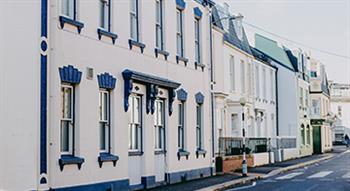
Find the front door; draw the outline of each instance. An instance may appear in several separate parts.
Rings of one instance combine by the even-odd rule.
[[[321,148],[321,130],[320,126],[314,126],[313,129],[313,153],[316,154],[320,154],[322,153]]]

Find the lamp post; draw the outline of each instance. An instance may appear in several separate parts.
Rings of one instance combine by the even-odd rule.
[[[243,147],[242,145],[243,153],[242,170],[242,176],[245,177],[247,176],[247,166],[246,155],[245,138],[245,120],[244,111],[244,107],[246,104],[246,100],[243,96],[239,101],[241,106],[242,106],[242,127]]]

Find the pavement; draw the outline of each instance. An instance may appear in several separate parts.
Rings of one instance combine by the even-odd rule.
[[[151,191],[194,191],[192,190],[203,191],[223,190],[232,191],[236,190],[255,191],[304,191],[322,191],[324,187],[326,191],[350,191],[350,150],[347,151],[345,146],[335,146],[333,152],[320,155],[314,155],[306,157],[285,161],[278,163],[248,169],[248,177],[243,177],[238,173],[233,173],[209,177],[166,186],[159,187],[152,189],[148,189]],[[338,181],[343,181],[342,184],[339,183],[333,186],[318,187],[323,185],[321,184],[315,184],[319,186],[314,186],[317,178],[307,178],[313,175],[312,173],[323,172],[320,176],[336,175],[339,170],[337,177]],[[288,179],[293,179],[288,187],[282,187]],[[323,177],[322,181],[325,183],[330,180]],[[284,174],[295,173],[283,178]],[[299,176],[302,178],[294,180],[293,178]]]

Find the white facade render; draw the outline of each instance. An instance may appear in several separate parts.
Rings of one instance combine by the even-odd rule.
[[[0,159],[0,190],[72,190],[77,189],[110,190],[124,190],[149,188],[162,184],[173,183],[212,175],[209,77],[208,66],[209,41],[208,32],[209,26],[208,1],[158,0],[151,1],[133,0],[122,1],[110,0],[92,1],[74,0],[38,0],[29,2],[4,1],[0,2],[0,22],[4,27],[0,29],[1,38],[0,85],[1,116],[0,151],[7,154]],[[9,36],[16,37],[16,42],[24,42],[18,47]]]
[[[237,151],[242,149],[242,137],[247,137],[246,144],[253,157],[253,165],[261,165],[269,162],[268,146],[270,139],[275,137],[276,133],[276,78],[276,68],[265,61],[256,58],[252,48],[249,44],[242,23],[242,15],[235,16],[234,20],[224,19],[229,16],[233,17],[228,11],[229,9],[227,5],[221,6],[216,4],[216,8],[213,14],[214,18],[213,35],[214,81],[215,129],[215,137],[218,140],[215,153],[220,157],[224,156],[231,158],[242,153]],[[243,98],[246,102],[243,108],[240,101]],[[243,126],[245,127],[243,135]]]
[[[276,97],[277,111],[277,117],[276,115],[277,123],[276,134],[279,147],[275,152],[275,161],[285,160],[291,158],[295,158],[299,156],[300,141],[299,140],[299,117],[297,89],[298,87],[298,80],[294,68],[289,59],[285,51],[274,41],[258,34],[255,34],[255,44],[256,50],[269,60],[273,66],[277,67],[277,84],[276,89],[277,93]]]

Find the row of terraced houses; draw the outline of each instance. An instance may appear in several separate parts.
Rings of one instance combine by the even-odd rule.
[[[243,140],[245,136],[248,166],[257,166],[328,151],[332,148],[329,90],[326,71],[323,64],[302,49],[290,49],[273,40],[258,34],[255,35],[255,46],[249,43],[242,23],[243,16],[232,14],[228,5],[209,0],[46,0],[18,1],[0,1],[0,124],[0,128],[0,190],[138,190],[210,176],[240,168]]]

